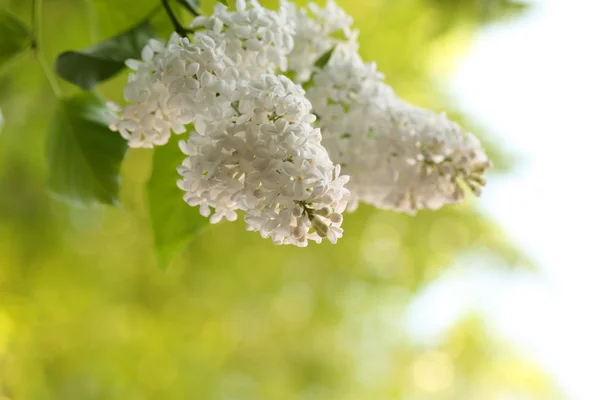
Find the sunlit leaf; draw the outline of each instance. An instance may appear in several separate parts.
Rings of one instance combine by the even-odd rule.
[[[167,145],[154,148],[152,173],[147,185],[147,194],[156,252],[159,265],[163,268],[167,268],[171,261],[191,239],[193,235],[208,223],[208,219],[201,216],[197,208],[191,207],[183,201],[183,191],[177,187],[176,182],[179,176],[176,170],[185,157],[179,148],[177,140],[173,139]]]
[[[101,203],[117,205],[120,186],[120,166],[127,148],[126,141],[107,127],[105,102],[92,92],[82,92],[75,96],[60,100],[50,130],[48,141],[48,164],[50,189],[58,196],[74,203],[83,204]]]
[[[16,17],[4,11],[0,11],[0,66],[30,46],[32,42],[32,38],[29,29]]]
[[[108,39],[82,51],[68,51],[60,54],[56,60],[55,67],[59,76],[85,90],[91,90],[99,83],[110,78],[119,72],[125,66],[124,61],[131,58],[140,58],[141,51],[150,38],[154,37],[154,30],[148,21],[144,21],[131,29]]]

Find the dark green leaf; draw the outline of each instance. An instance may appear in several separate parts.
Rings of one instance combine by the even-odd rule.
[[[99,43],[87,49],[80,51],[68,51],[60,54],[56,61],[55,67],[59,76],[85,90],[91,90],[99,83],[117,74],[125,66],[124,61],[131,58],[140,58],[141,51],[150,38],[154,37],[154,30],[148,21],[144,21],[131,29]]]
[[[185,203],[183,199],[184,192],[176,186],[176,182],[180,177],[175,169],[181,164],[185,157],[179,148],[177,140],[172,138],[167,145],[154,148],[152,174],[147,184],[147,192],[151,223],[153,231],[156,252],[159,264],[163,268],[168,267],[173,257],[179,253],[192,238],[194,234],[208,223],[208,219],[200,215],[197,207],[192,207]]]
[[[48,141],[48,155],[49,185],[51,190],[60,197],[79,204],[90,204],[94,203],[117,204],[120,185],[120,166],[127,149],[127,143],[118,134],[111,131],[107,126],[105,102],[92,92],[81,92],[75,96],[60,100],[50,131]]]
[[[335,47],[333,47],[325,53],[315,62],[315,66],[319,68],[324,68],[327,64],[329,61],[335,50]]]
[[[32,42],[32,37],[28,28],[16,17],[4,11],[0,11],[0,65],[1,65],[30,46]]]
[[[226,6],[228,6],[228,4],[227,0],[218,0],[218,1]]]

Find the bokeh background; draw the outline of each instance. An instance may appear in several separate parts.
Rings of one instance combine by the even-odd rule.
[[[482,200],[470,199],[465,205],[409,216],[364,207],[346,217],[344,239],[336,245],[313,245],[306,249],[278,247],[245,230],[243,220],[205,228],[166,271],[157,268],[144,189],[151,170],[151,150],[129,150],[123,165],[121,207],[76,208],[57,201],[46,193],[45,138],[56,99],[30,52],[0,68],[0,258],[0,399],[24,399],[395,400],[508,400],[599,399],[600,355],[595,268],[600,267],[595,248],[599,221],[596,167],[598,126],[595,120],[600,83],[597,76],[598,7],[591,0],[541,0],[526,6],[505,0],[340,0],[361,30],[361,52],[367,60],[374,60],[403,98],[422,106],[447,112],[483,139],[496,165]],[[147,14],[158,3],[139,0],[44,0],[43,56],[51,62],[61,51],[83,48],[123,30]],[[30,1],[0,0],[0,5],[29,22]],[[124,75],[99,87],[105,98],[120,101]],[[66,94],[78,90],[62,81]],[[209,10],[214,2],[204,1],[203,8]]]

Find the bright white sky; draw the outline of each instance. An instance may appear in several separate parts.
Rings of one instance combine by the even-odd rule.
[[[524,156],[525,162],[512,176],[491,181],[481,201],[482,207],[497,219],[515,241],[537,261],[543,271],[537,276],[516,277],[511,274],[486,274],[479,272],[451,272],[444,282],[432,288],[418,301],[409,322],[418,330],[427,325],[434,330],[446,326],[461,313],[475,306],[489,315],[496,332],[514,343],[553,375],[571,400],[599,400],[600,394],[600,182],[600,112],[600,0],[538,0],[529,14],[515,22],[491,27],[480,34],[472,51],[453,79],[451,89],[461,107],[472,114],[509,147]],[[433,315],[441,316],[438,321],[425,321]]]

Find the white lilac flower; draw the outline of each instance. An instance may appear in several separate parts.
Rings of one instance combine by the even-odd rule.
[[[413,213],[420,209],[437,209],[445,205],[459,203],[464,199],[463,183],[478,196],[484,183],[483,174],[491,165],[478,140],[471,134],[464,131],[455,123],[447,119],[445,115],[413,106],[397,99],[386,112],[387,118],[381,114],[379,129],[375,128],[360,139],[361,145],[370,149],[362,153],[347,151],[344,160],[353,167],[344,169],[358,182],[350,187],[356,199],[380,208]],[[364,157],[365,152],[371,156]]]
[[[180,141],[180,149],[188,156],[177,170],[182,177],[177,185],[185,191],[184,200],[190,205],[199,207],[200,214],[217,224],[221,219],[236,220],[239,211],[244,212],[248,230],[258,231],[278,244],[307,245],[310,239],[320,243],[324,237],[334,243],[342,236],[341,224],[349,193],[344,186],[350,178],[340,174],[340,167],[333,164],[321,142],[320,130],[314,128],[315,116],[311,114],[312,106],[305,96],[304,90],[285,77],[276,75],[287,68],[287,56],[293,47],[293,27],[283,9],[278,12],[264,9],[255,1],[247,2],[239,0],[235,12],[218,3],[212,16],[196,18],[191,25],[198,30],[191,40],[173,35],[166,45],[151,40],[144,49],[141,61],[131,60],[126,64],[134,71],[125,90],[125,98],[131,103],[122,109],[113,107],[118,116],[112,118],[111,127],[128,140],[131,147],[150,147],[163,144],[169,140],[171,132],[182,133],[193,123],[194,128],[187,141]]]
[[[157,40],[150,40],[142,52],[142,60],[127,60],[127,66],[133,70],[124,91],[124,98],[131,103],[122,108],[112,106],[118,117],[111,117],[111,128],[119,132],[129,143],[130,147],[149,147],[166,144],[172,132],[180,134],[186,131],[184,126],[200,118],[208,121],[226,116],[232,112],[228,105],[237,97],[236,85],[242,82],[259,78],[263,74],[286,69],[287,55],[293,48],[293,26],[288,23],[285,10],[278,12],[264,9],[254,0],[248,7],[244,1],[238,1],[238,10],[229,12],[223,4],[217,4],[211,17],[198,17],[192,23],[192,27],[204,29],[194,34],[192,40],[174,34],[165,46]]]
[[[478,193],[489,162],[478,141],[444,116],[410,105],[397,97],[373,64],[364,63],[358,54],[357,33],[351,29],[352,19],[331,0],[324,9],[310,4],[308,12],[284,1],[279,11],[266,10],[255,1],[238,0],[235,12],[218,3],[212,16],[195,18],[191,26],[197,30],[191,40],[174,35],[165,45],[152,39],[142,51],[142,60],[129,60],[127,64],[133,71],[123,94],[129,104],[124,107],[112,106],[111,127],[129,141],[130,147],[149,147],[165,144],[173,133],[180,134],[195,126],[188,140],[179,142],[181,149],[188,156],[178,170],[182,178],[177,184],[185,191],[184,200],[213,222],[237,219],[239,211],[244,212],[248,228],[280,244],[307,245],[309,239],[320,243],[324,237],[335,243],[342,234],[342,213],[347,206],[353,210],[360,200],[385,209],[413,212],[422,208],[434,209],[463,199],[462,183]],[[296,81],[308,86],[308,93],[284,76],[279,72],[288,72]],[[316,61],[333,49],[332,56],[325,65],[316,65]],[[347,191],[348,174],[352,179]]]
[[[294,71],[296,82],[301,83],[308,81],[315,68],[315,63],[319,57],[335,47],[340,47],[338,51],[351,51],[356,50],[356,33],[351,29],[353,22],[352,18],[332,0],[328,0],[325,7],[321,8],[310,2],[307,9],[299,8],[293,3],[286,0],[281,0],[281,8],[288,14],[288,20],[292,22],[295,28],[294,47],[288,57],[289,69]]]
[[[212,16],[200,16],[194,19],[190,25],[194,28],[206,29],[196,35],[208,35],[217,43],[224,46],[226,55],[233,61],[240,73],[242,79],[257,79],[263,74],[287,70],[287,55],[291,52],[294,45],[293,38],[293,25],[288,21],[286,9],[274,11],[263,8],[257,1],[250,1],[248,5],[245,0],[238,0],[236,10],[230,11],[222,4],[216,4]]]
[[[355,209],[360,201],[382,208],[412,213],[423,208],[436,209],[444,205],[460,202],[464,196],[461,185],[466,185],[478,195],[484,182],[483,174],[490,164],[478,140],[442,115],[413,106],[400,99],[389,86],[383,82],[383,75],[378,72],[374,63],[365,63],[357,53],[356,35],[349,35],[346,42],[331,37],[332,28],[328,24],[341,25],[336,21],[346,21],[342,12],[331,1],[324,10],[312,5],[310,9],[315,18],[311,19],[304,10],[289,13],[296,22],[298,32],[304,34],[294,39],[303,44],[291,54],[304,53],[307,49],[335,45],[335,50],[324,68],[311,68],[301,61],[290,63],[291,69],[298,68],[302,75],[310,74],[307,96],[313,105],[313,113],[319,117],[318,124],[322,131],[323,143],[333,161],[340,164],[344,173],[353,177],[348,186],[351,192],[350,210]],[[351,29],[344,24],[344,29],[347,33]]]
[[[326,151],[321,145],[321,131],[312,127],[315,117],[309,113],[311,106],[304,96],[304,91],[284,76],[266,74],[259,80],[246,85],[238,100],[231,107],[237,112],[234,116],[206,123],[202,121],[196,124],[196,131],[187,142],[180,142],[181,150],[189,156],[178,170],[182,178],[177,185],[187,193],[184,198],[191,206],[200,206],[200,212],[215,223],[224,217],[229,220],[237,219],[236,210],[245,211],[248,230],[260,232],[261,236],[272,238],[274,243],[306,246],[309,240],[320,242],[325,237],[334,243],[342,236],[341,223],[349,192],[343,187],[348,181],[348,176],[340,176],[340,168],[333,165]]]
[[[174,34],[165,46],[153,39],[143,48],[142,61],[128,60],[127,65],[136,72],[130,74],[124,93],[124,98],[132,103],[119,110],[119,116],[111,121],[111,128],[119,132],[128,141],[130,147],[151,147],[164,144],[170,139],[171,130],[178,135],[186,131],[185,125],[191,123],[200,115],[207,117],[219,112],[221,103],[227,101],[226,96],[234,92],[236,76],[234,68],[225,56],[223,47],[217,46],[213,39],[205,35],[192,44],[187,38],[181,38]]]

